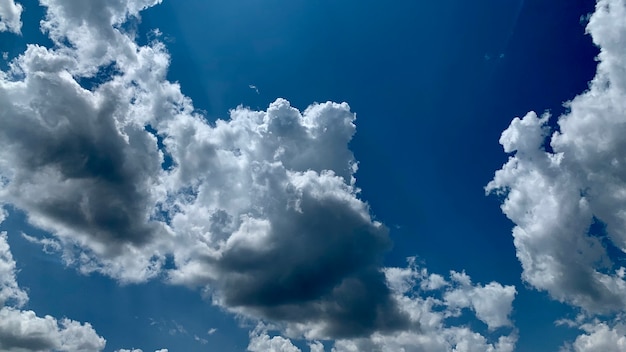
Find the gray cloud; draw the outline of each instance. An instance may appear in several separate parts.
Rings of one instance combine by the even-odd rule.
[[[469,276],[463,273],[450,272],[450,281],[446,281],[441,275],[429,274],[425,268],[419,268],[412,257],[407,268],[385,267],[384,272],[388,286],[392,288],[393,298],[404,313],[408,315],[411,322],[410,327],[394,331],[377,331],[366,337],[344,338],[334,341],[331,352],[366,351],[447,352],[454,351],[485,352],[510,352],[514,350],[517,337],[516,330],[510,327],[509,317],[516,288],[512,286],[503,286],[493,282],[486,285],[472,284]],[[271,336],[270,332],[276,327],[260,324],[250,332],[249,351],[274,351],[297,352],[301,351],[287,337],[279,335]],[[488,326],[491,334],[484,336],[466,326],[454,326],[445,320],[451,317],[460,317],[469,311],[470,307],[474,314]],[[324,351],[324,345],[314,341],[308,344],[311,352]],[[442,280],[443,284],[434,289],[428,287],[434,276],[437,281]],[[287,330],[287,334],[295,332]]]
[[[0,114],[0,120],[4,126],[0,134],[0,142],[4,147],[0,155],[10,171],[6,176],[9,181],[2,193],[4,199],[29,212],[29,217],[36,223],[51,230],[74,233],[107,246],[102,252],[117,250],[120,245],[127,243],[139,245],[149,240],[158,226],[148,222],[152,201],[149,190],[160,170],[159,158],[154,138],[136,126],[128,125],[122,130],[118,129],[115,116],[126,113],[119,102],[121,98],[111,86],[104,86],[95,92],[85,91],[61,71],[47,65],[34,72],[30,66],[36,60],[43,67],[46,53],[52,62],[55,54],[41,49],[32,48],[19,60],[26,75],[22,82],[0,85],[0,101],[4,108]]]
[[[249,315],[285,323],[315,326],[318,336],[331,337],[365,335],[377,330],[391,330],[406,327],[409,321],[397,308],[378,268],[384,252],[390,245],[386,227],[371,220],[368,206],[358,199],[353,184],[354,161],[346,145],[354,132],[353,116],[346,105],[328,103],[313,105],[302,114],[283,100],[276,100],[265,113],[243,109],[233,111],[229,122],[218,121],[215,128],[178,118],[173,124],[159,128],[168,136],[165,141],[176,164],[187,166],[173,169],[173,179],[183,191],[194,184],[195,192],[190,199],[188,192],[179,193],[174,198],[172,229],[191,244],[175,249],[176,269],[170,271],[171,281],[194,285],[209,285],[218,304]],[[318,148],[334,148],[334,154],[321,154],[307,159],[308,152]],[[208,150],[212,152],[188,154],[190,150]],[[190,178],[190,176],[211,174],[211,178]],[[329,167],[339,170],[343,175],[336,175]],[[200,163],[196,155],[207,155]],[[342,141],[342,146],[325,132]],[[211,232],[198,233],[200,227]],[[195,158],[188,163],[181,160]]]

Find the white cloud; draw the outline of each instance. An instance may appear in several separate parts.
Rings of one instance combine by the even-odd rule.
[[[325,350],[324,346],[321,342],[317,341],[315,341],[309,344],[310,352],[324,352]]]
[[[464,273],[452,272],[451,276],[453,281],[457,282],[459,286],[444,293],[444,299],[447,305],[452,308],[471,308],[476,314],[477,318],[487,324],[490,330],[505,326],[511,326],[512,324],[508,317],[511,313],[512,309],[512,303],[517,292],[514,286],[504,286],[496,282],[492,282],[484,286],[473,286],[469,277]]]
[[[19,34],[21,31],[22,24],[21,19],[21,14],[23,9],[21,5],[17,3],[12,0],[0,0],[0,32],[6,31],[10,31]]]
[[[568,352],[620,352],[626,350],[626,327],[621,324],[611,327],[605,323],[597,321],[591,323],[583,324],[580,328],[585,331],[585,333],[577,337],[573,344],[564,347],[561,351]]]
[[[270,337],[262,324],[260,325],[250,333],[250,341],[247,350],[253,352],[301,352],[301,350],[295,346],[293,344],[289,339],[281,336],[276,336]]]
[[[540,117],[531,112],[521,119],[515,118],[499,140],[507,153],[515,153],[487,186],[487,190],[507,195],[501,209],[515,224],[513,235],[518,257],[523,267],[523,278],[535,288],[548,291],[552,297],[579,307],[591,313],[607,313],[623,311],[626,304],[626,285],[623,268],[607,250],[606,245],[613,246],[612,252],[620,252],[620,257],[626,249],[626,213],[623,208],[626,197],[626,143],[623,137],[626,133],[626,5],[623,0],[599,0],[586,29],[601,50],[596,76],[591,82],[588,90],[567,104],[569,112],[558,118],[559,131],[552,133],[547,124],[548,116]],[[600,226],[592,225],[596,220],[606,225],[606,234],[602,233]],[[544,142],[550,143],[552,151],[545,151]]]
[[[5,307],[0,310],[0,349],[4,351],[13,352],[47,351],[51,350],[67,352],[80,351],[100,351],[104,348],[106,341],[95,332],[89,323],[82,324],[68,319],[57,320],[51,316],[39,317],[32,311],[26,310],[21,310]]]
[[[398,331],[384,332],[375,332],[368,337],[336,339],[332,348],[332,352],[373,351],[437,352],[513,352],[517,339],[517,331],[512,325],[509,317],[515,292],[515,287],[491,283],[485,286],[472,284],[470,277],[463,273],[451,272],[449,282],[439,275],[445,284],[436,289],[428,288],[426,283],[434,276],[425,269],[417,266],[414,258],[410,258],[408,268],[385,268],[384,271],[390,287],[394,290],[394,298],[400,307],[410,318],[410,327]],[[287,337],[278,335],[271,337],[266,326],[261,325],[251,332],[250,351],[274,349],[278,351],[299,351]],[[490,331],[487,336],[463,326],[455,326],[448,323],[447,318],[457,317],[469,311],[460,308],[471,308],[477,318],[486,323]],[[312,352],[323,351],[323,344],[313,341],[309,346]],[[299,332],[287,329],[287,335],[300,336]],[[504,329],[494,330],[503,327],[509,327]]]
[[[27,293],[18,286],[16,279],[16,264],[14,260],[7,241],[7,236],[6,232],[0,232],[0,307],[7,305],[18,307],[22,307],[28,300]]]
[[[11,352],[49,351],[50,350],[71,352],[76,351],[100,351],[104,348],[106,340],[98,335],[89,323],[84,324],[65,318],[59,321],[55,318],[47,315],[43,318],[36,315],[34,311],[18,309],[29,301],[26,292],[19,288],[16,279],[16,264],[10,251],[6,233],[1,231],[0,236],[0,350]]]

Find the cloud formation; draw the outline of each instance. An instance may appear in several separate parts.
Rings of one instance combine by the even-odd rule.
[[[606,323],[595,321],[595,322],[581,325],[581,328],[585,333],[577,337],[572,345],[564,347],[563,350],[567,352],[571,351],[576,352],[618,352],[626,350],[626,330],[623,324],[621,324],[616,327],[610,327]]]
[[[437,274],[429,274],[425,268],[419,268],[415,263],[415,259],[410,259],[408,267],[402,268],[392,267],[384,269],[386,279],[401,310],[407,314],[411,322],[411,328],[390,332],[378,331],[367,337],[339,339],[332,344],[331,352],[371,351],[446,352],[452,351],[501,352],[513,352],[517,339],[517,333],[510,321],[513,300],[516,293],[514,286],[503,286],[493,282],[486,285],[472,284],[468,274],[451,271],[449,281]],[[298,352],[302,351],[293,344],[289,338],[279,335],[271,336],[268,330],[276,330],[264,325],[260,325],[250,333],[249,351],[270,351]],[[452,318],[465,317],[471,312],[486,325],[490,333],[484,335],[466,326],[456,326],[447,320]],[[436,289],[423,289],[433,277],[440,277],[443,283]],[[324,350],[322,342],[311,341],[308,348],[313,352]],[[298,333],[287,329],[286,333],[298,336]]]
[[[92,351],[97,352],[104,348],[106,340],[98,335],[89,323],[84,324],[65,318],[59,320],[48,315],[41,317],[31,310],[20,310],[29,301],[26,292],[17,286],[15,264],[7,240],[7,234],[3,231],[0,235],[0,350],[10,352],[58,351],[63,352],[83,351],[88,352]]]
[[[20,4],[15,2],[12,0],[0,0],[0,32],[7,31],[12,32],[16,34],[20,34],[22,25],[21,19],[21,15],[23,8]]]
[[[486,188],[487,192],[495,192],[505,197],[501,210],[515,223],[513,235],[518,258],[523,266],[523,279],[537,289],[547,291],[553,298],[580,308],[587,318],[600,315],[617,317],[615,322],[576,323],[586,332],[566,349],[577,351],[611,351],[624,349],[624,332],[621,323],[626,304],[626,269],[623,265],[626,248],[626,213],[624,209],[626,198],[626,143],[623,137],[626,132],[626,3],[622,0],[599,0],[587,26],[587,30],[600,50],[596,75],[589,85],[589,89],[566,104],[567,112],[558,118],[558,128],[551,128],[549,124],[550,115],[539,116],[532,111],[522,118],[515,118],[499,139],[506,152],[513,154]]]
[[[126,282],[139,282],[164,274],[171,283],[204,287],[211,292],[215,303],[245,315],[296,325],[303,333],[320,337],[347,337],[406,328],[408,317],[399,311],[379,267],[382,256],[390,244],[386,227],[372,219],[368,205],[359,199],[354,177],[357,163],[347,145],[355,132],[354,115],[346,103],[313,104],[302,113],[280,98],[264,112],[241,107],[232,111],[229,119],[210,123],[193,109],[191,101],[181,94],[179,86],[165,80],[169,58],[162,44],[155,42],[140,47],[134,40],[134,34],[121,29],[122,24],[156,1],[104,2],[81,6],[70,1],[42,1],[48,12],[41,26],[55,43],[54,49],[32,45],[11,63],[10,71],[0,73],[0,120],[4,127],[0,133],[1,199],[26,212],[28,221],[57,237],[47,249],[59,249],[66,261],[86,273],[97,271]],[[167,257],[172,258],[173,268],[163,269]]]
[[[548,126],[549,115],[541,117],[531,112],[521,119],[515,118],[499,140],[507,153],[515,153],[487,186],[487,191],[507,195],[501,209],[516,225],[513,232],[517,255],[523,266],[523,278],[536,288],[547,291],[556,299],[570,303],[592,313],[609,313],[623,310],[626,303],[625,269],[616,260],[622,260],[626,247],[626,217],[623,208],[626,186],[626,145],[623,138],[626,124],[626,26],[623,21],[626,11],[626,4],[620,0],[603,0],[598,2],[596,11],[590,19],[587,29],[601,50],[596,76],[590,84],[590,89],[567,104],[569,112],[558,118],[559,130],[552,132]],[[546,142],[552,150],[546,151]]]

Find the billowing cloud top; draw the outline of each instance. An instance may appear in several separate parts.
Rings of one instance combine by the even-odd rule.
[[[390,244],[385,226],[372,220],[368,205],[359,200],[354,178],[356,162],[347,146],[355,131],[354,116],[346,103],[313,104],[302,113],[280,98],[265,111],[254,111],[241,107],[232,111],[229,119],[210,123],[197,113],[177,85],[164,80],[169,58],[160,42],[141,47],[118,25],[155,1],[77,3],[65,1],[43,1],[48,10],[42,27],[56,43],[54,49],[31,45],[0,76],[0,123],[1,200],[25,211],[31,223],[56,235],[66,260],[85,272],[98,271],[131,283],[165,274],[172,283],[208,287],[216,303],[246,315],[297,324],[320,337],[348,337],[404,328],[410,320],[398,309],[379,267],[382,254]],[[91,78],[105,70],[113,75],[90,90],[77,81]],[[173,258],[173,267],[163,268],[167,258]]]

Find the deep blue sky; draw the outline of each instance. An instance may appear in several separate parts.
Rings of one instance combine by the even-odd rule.
[[[162,4],[143,12],[139,38],[158,27],[172,56],[169,79],[180,82],[183,92],[193,99],[195,107],[205,111],[209,119],[226,118],[229,109],[241,104],[262,110],[278,97],[284,97],[301,110],[314,101],[346,101],[357,114],[357,134],[350,145],[360,163],[356,181],[376,217],[390,227],[394,248],[386,258],[386,265],[402,265],[407,256],[419,256],[432,272],[467,271],[477,283],[494,281],[516,285],[519,293],[515,301],[513,318],[520,332],[518,351],[554,351],[577,331],[554,327],[553,321],[572,311],[523,286],[510,232],[513,225],[501,214],[496,196],[485,197],[483,188],[507,158],[497,140],[512,118],[530,111],[561,113],[563,103],[583,91],[594,74],[597,51],[584,31],[581,17],[593,10],[594,0],[566,0],[402,1],[388,2],[364,0],[330,1],[243,0],[237,1],[167,0]],[[108,341],[107,352],[142,341],[144,351],[170,346],[170,351],[197,350],[204,346],[193,340],[194,334],[207,339],[212,350],[240,351],[247,345],[247,331],[237,329],[235,320],[203,301],[199,294],[180,287],[169,287],[156,283],[120,287],[107,278],[77,276],[48,254],[33,255],[33,247],[18,236],[11,236],[11,246],[20,269],[20,284],[30,289],[30,307],[38,312],[91,322]],[[42,40],[29,25],[38,21],[41,14],[32,1],[25,1],[24,38],[1,34],[0,49],[17,54],[25,41]],[[175,320],[186,328],[189,334],[167,334]],[[24,226],[17,216],[1,226],[14,231]],[[166,326],[150,325],[150,319],[164,321]],[[215,326],[221,330],[208,337],[206,331]],[[93,299],[102,304],[85,309]],[[249,85],[258,86],[258,95]]]

